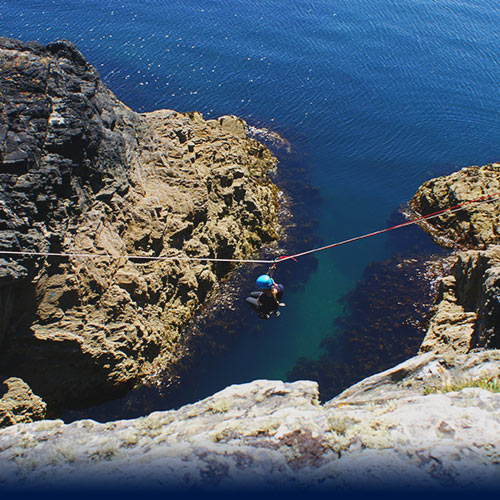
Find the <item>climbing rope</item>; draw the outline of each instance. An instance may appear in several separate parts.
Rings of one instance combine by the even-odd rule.
[[[46,252],[24,251],[0,250],[0,255],[15,256],[13,255],[26,256],[57,257],[80,258],[115,259],[129,259],[153,261],[182,261],[215,262],[247,263],[258,264],[274,264],[288,260],[295,260],[300,257],[357,241],[363,239],[428,220],[438,217],[445,213],[451,213],[463,210],[470,205],[475,204],[477,205],[500,200],[500,193],[496,193],[488,195],[447,208],[386,228],[375,231],[327,245],[291,255],[279,256],[273,260],[255,259],[234,259],[180,256],[152,256],[127,254],[119,255],[83,253],[68,253]]]

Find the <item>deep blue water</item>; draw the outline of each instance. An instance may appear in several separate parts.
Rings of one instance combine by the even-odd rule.
[[[499,161],[500,152],[500,30],[500,5],[497,0],[396,0],[226,0],[0,0],[0,35],[44,42],[65,38],[74,42],[118,97],[137,112],[169,107],[180,111],[199,110],[208,118],[230,113],[241,116],[254,125],[276,130],[292,141],[292,149],[302,155],[306,180],[319,189],[322,200],[316,234],[325,244],[384,227],[397,206],[406,203],[423,180],[469,165]],[[333,321],[343,311],[337,300],[352,288],[370,262],[390,258],[392,251],[383,235],[318,255],[318,265],[300,291],[288,291],[282,317],[267,324],[265,336],[243,330],[232,351],[214,367],[214,375],[195,397],[229,384],[260,378],[284,378],[299,356],[317,357],[320,340],[331,334]]]

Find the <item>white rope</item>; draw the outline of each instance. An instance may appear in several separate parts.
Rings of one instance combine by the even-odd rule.
[[[211,262],[224,262],[247,263],[255,263],[270,264],[275,262],[275,260],[234,259],[199,257],[177,256],[156,256],[134,255],[127,254],[121,255],[98,254],[82,253],[66,253],[46,252],[24,251],[20,251],[0,250],[0,254],[7,255],[37,256],[48,257],[88,258],[107,259],[136,259],[162,261],[188,261]]]

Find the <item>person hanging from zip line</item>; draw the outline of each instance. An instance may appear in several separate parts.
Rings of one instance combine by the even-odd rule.
[[[269,319],[271,314],[278,316],[280,315],[279,307],[286,306],[281,301],[284,291],[284,286],[275,282],[272,277],[276,266],[272,264],[267,273],[259,276],[256,281],[256,285],[259,291],[251,292],[250,296],[246,298],[246,301],[259,316],[261,319]]]

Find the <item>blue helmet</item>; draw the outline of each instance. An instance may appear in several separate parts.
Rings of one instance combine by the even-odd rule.
[[[269,275],[265,274],[260,276],[259,276],[256,281],[257,288],[260,290],[265,290],[271,288],[273,284],[273,280]]]

